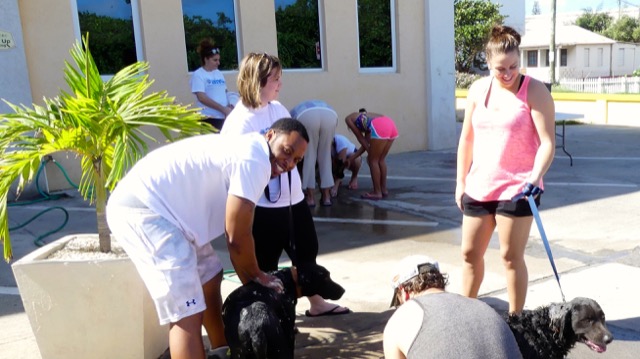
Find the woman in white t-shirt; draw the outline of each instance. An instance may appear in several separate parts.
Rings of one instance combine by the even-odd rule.
[[[331,191],[331,196],[336,198],[344,176],[344,170],[348,170],[351,171],[351,177],[347,189],[354,190],[358,189],[358,183],[357,178],[362,162],[361,157],[358,157],[352,160],[349,160],[349,156],[357,151],[356,146],[346,137],[339,134],[335,134],[332,144],[332,150],[331,154],[332,160],[332,168],[334,180],[334,185]]]
[[[297,170],[291,170],[289,175],[284,173],[270,181],[255,209],[253,227],[256,255],[259,267],[266,272],[277,270],[280,257],[284,249],[294,263],[306,262],[315,263],[318,252],[318,240],[312,215],[303,195],[300,175]],[[237,82],[240,99],[226,121],[221,136],[254,132],[264,132],[276,121],[285,117],[290,117],[288,110],[277,100],[281,85],[282,67],[278,57],[262,53],[250,53],[241,61]],[[325,301],[321,296],[308,297],[311,308],[306,312],[307,316],[337,315],[349,313],[350,309]],[[295,250],[291,247],[290,238],[294,238]],[[291,206],[291,215],[288,207]]]
[[[193,73],[191,80],[191,91],[196,96],[197,102],[197,106],[202,109],[203,121],[208,123],[220,131],[226,118],[233,108],[233,105],[229,103],[227,96],[227,88],[225,78],[218,68],[220,64],[220,49],[214,46],[210,40],[205,39],[201,41],[197,50],[200,56],[202,66]]]

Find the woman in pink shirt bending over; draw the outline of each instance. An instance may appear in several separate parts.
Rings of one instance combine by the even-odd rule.
[[[488,66],[492,75],[476,81],[469,90],[464,121],[457,154],[457,184],[455,194],[456,203],[463,213],[462,229],[463,283],[462,294],[471,297],[477,297],[484,275],[484,255],[494,231],[497,227],[501,255],[506,272],[509,312],[520,312],[524,306],[527,292],[528,275],[524,254],[533,218],[526,198],[511,201],[517,195],[534,196],[538,206],[543,187],[542,178],[551,165],[555,150],[555,113],[553,100],[545,84],[519,72],[520,57],[519,53],[520,35],[512,28],[505,26],[494,26],[485,49]]]

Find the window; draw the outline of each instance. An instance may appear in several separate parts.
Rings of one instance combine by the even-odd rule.
[[[379,71],[382,69],[393,69],[395,65],[396,44],[395,39],[395,0],[357,0],[358,29],[359,49],[359,62],[361,70],[370,71]]]
[[[567,49],[561,49],[560,52],[560,66],[562,67],[566,67],[567,65],[567,59],[568,55],[567,53]]]
[[[278,56],[282,63],[284,69],[315,69],[322,68],[322,46],[323,42],[321,36],[318,0],[275,0],[277,37],[278,49]]]
[[[598,48],[597,51],[597,65],[598,67],[602,67],[603,65],[603,48]]]
[[[585,48],[584,51],[584,67],[589,67],[590,65],[590,50],[589,48]]]
[[[620,48],[619,50],[618,48],[618,57],[617,62],[618,66],[624,66],[625,64],[625,50],[624,48]]]
[[[221,59],[219,69],[222,70],[238,69],[238,56],[236,22],[235,15],[234,0],[182,0],[182,6],[188,68],[190,72],[198,69],[201,65],[200,55],[196,52],[201,40],[209,38],[220,50],[220,55]]]
[[[89,0],[72,0],[71,5],[77,7],[73,11],[77,15],[74,25],[76,36],[79,40],[89,32],[89,47],[101,75],[113,75],[126,66],[143,59],[139,30],[138,1],[108,0],[97,1]]]
[[[538,67],[538,54],[537,50],[529,50],[531,51],[527,51],[527,67]]]
[[[545,67],[549,67],[550,65],[550,57],[549,59],[550,50],[545,50],[545,60],[544,65]]]

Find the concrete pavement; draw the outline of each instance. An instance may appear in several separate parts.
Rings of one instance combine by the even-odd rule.
[[[297,358],[382,358],[381,331],[392,312],[387,310],[391,297],[390,270],[398,259],[410,254],[423,253],[438,259],[442,270],[450,275],[449,291],[458,292],[461,281],[461,260],[459,252],[461,215],[453,202],[455,183],[455,149],[443,151],[425,151],[391,155],[388,159],[390,198],[380,201],[361,200],[358,194],[371,188],[365,164],[358,191],[343,189],[332,207],[317,207],[313,210],[320,243],[318,262],[331,270],[333,277],[347,289],[339,303],[350,307],[355,313],[342,316],[311,318],[303,316],[309,304],[303,297],[298,304]],[[606,313],[608,325],[616,338],[605,354],[596,354],[579,343],[568,358],[635,358],[640,350],[640,312],[638,288],[640,263],[640,128],[577,125],[567,127],[566,149],[574,156],[573,167],[560,149],[546,178],[546,188],[540,212],[548,236],[567,300],[580,296],[590,297],[598,301]],[[40,357],[9,267],[2,262],[0,269],[0,358],[36,359]],[[532,308],[562,299],[538,232],[533,228],[527,249],[530,284],[526,306]],[[58,234],[95,232],[95,221],[92,210],[76,193],[73,197],[22,207],[10,207],[10,225],[14,226],[40,210],[52,206],[64,206],[69,212],[69,222]],[[486,274],[481,290],[482,299],[499,310],[506,310],[505,282],[496,237],[492,239],[486,258]],[[16,259],[36,248],[32,241],[37,235],[57,226],[63,217],[53,212],[25,227],[11,232]],[[224,241],[215,240],[214,246],[230,269]],[[225,294],[237,286],[237,282],[226,280],[222,286]]]

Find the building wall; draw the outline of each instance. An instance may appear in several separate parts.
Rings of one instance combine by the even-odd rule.
[[[632,75],[634,71],[640,67],[640,47],[634,44],[622,43],[616,43],[614,44],[576,45],[567,48],[567,66],[560,67],[560,48],[557,49],[556,63],[557,68],[556,75],[558,79],[567,78],[590,78],[620,76],[628,76]],[[521,51],[522,67],[527,74],[542,81],[548,82],[550,78],[548,66],[542,66],[544,63],[544,53],[547,47],[535,49],[528,48]],[[527,67],[527,51],[538,51],[538,67]],[[585,50],[589,48],[589,60],[587,65]],[[619,49],[624,49],[624,61],[620,60],[621,53]],[[602,56],[599,55],[599,49],[602,49]]]
[[[556,112],[576,114],[581,117],[575,120],[587,124],[640,127],[640,122],[636,116],[628,116],[631,114],[640,112],[640,95],[634,94],[603,94],[581,93],[562,93],[552,92]],[[456,90],[456,109],[463,115],[467,100],[468,90]]]
[[[357,0],[320,0],[320,4],[325,42],[323,47],[324,65],[323,70],[285,70],[279,100],[289,108],[306,99],[317,98],[325,100],[335,107],[341,118],[361,107],[386,114],[396,121],[400,134],[391,151],[398,152],[432,149],[455,148],[457,141],[455,134],[455,101],[454,94],[455,78],[453,52],[453,0],[435,2],[427,0],[395,0],[396,12],[396,66],[394,71],[375,73],[359,71],[358,59]],[[19,12],[24,31],[24,47],[26,55],[31,95],[36,102],[44,96],[51,97],[67,87],[63,79],[64,60],[71,61],[69,50],[76,41],[71,1],[47,0],[19,0]],[[180,103],[193,105],[194,99],[189,86],[190,74],[187,70],[181,0],[138,0],[144,59],[150,63],[149,75],[155,81],[152,90],[165,90]],[[262,51],[277,55],[277,43],[274,0],[236,0],[236,14],[240,57],[252,51]],[[230,91],[236,91],[237,70],[224,73]],[[338,133],[349,134],[343,120],[339,121]]]
[[[630,43],[617,43],[613,45],[612,52],[613,52],[612,61],[612,76],[620,76],[631,75],[635,70],[640,68],[640,46]],[[624,48],[624,62],[619,59],[623,54],[619,51]]]
[[[3,43],[0,47],[0,71],[2,71],[0,78],[0,98],[4,99],[14,104],[28,104],[32,103],[28,71],[24,46],[21,21],[19,14],[18,0],[3,0],[0,4],[0,32],[3,32],[2,39]],[[4,101],[0,101],[0,113],[9,112],[10,108]]]
[[[610,76],[611,72],[611,53],[610,49],[612,47],[608,45],[577,45],[575,48],[575,57],[576,63],[574,76],[575,78],[596,77],[601,77]],[[606,47],[606,55],[603,55],[603,65],[599,66],[598,62],[597,48],[603,48],[604,53]],[[588,56],[586,53],[588,49]]]

